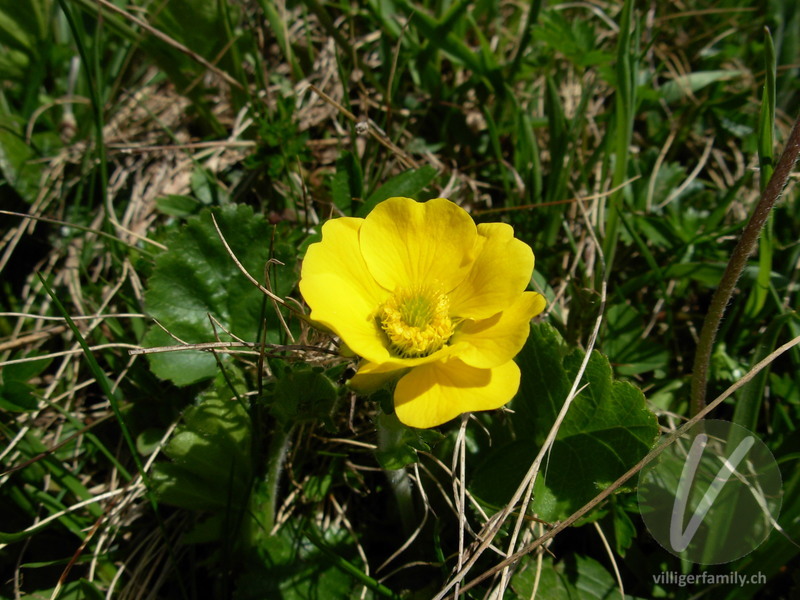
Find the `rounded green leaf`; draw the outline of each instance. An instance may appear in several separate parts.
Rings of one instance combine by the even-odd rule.
[[[559,430],[551,451],[538,476],[534,494],[533,509],[542,520],[553,521],[565,518],[598,494],[643,457],[652,448],[658,433],[656,416],[646,408],[643,393],[629,382],[614,380],[608,358],[595,351],[591,355],[581,383],[589,383],[574,400]],[[544,441],[569,392],[584,355],[579,349],[569,350],[556,330],[546,323],[533,326],[526,346],[517,358],[522,374],[520,390],[512,405],[515,413],[511,416],[518,439],[493,451],[476,471],[472,488],[490,504],[502,505],[515,490]]]
[[[213,224],[210,211],[206,210],[196,217],[189,218],[184,227],[168,240],[169,248],[158,257],[145,294],[146,310],[164,327],[152,326],[142,341],[145,347],[174,346],[181,344],[175,338],[191,344],[240,339],[256,342],[264,300],[262,292],[250,282],[231,258]],[[263,280],[265,266],[270,258],[271,227],[263,216],[254,214],[249,206],[228,205],[213,212],[223,236],[242,266],[257,280]],[[216,371],[216,360],[211,353],[191,350],[148,354],[149,363],[155,375],[179,385],[186,385],[212,377]],[[285,296],[295,284],[294,251],[285,244],[276,244],[276,253],[285,266],[274,266],[276,280],[275,293]],[[272,305],[267,305],[267,342],[280,342],[281,327]]]

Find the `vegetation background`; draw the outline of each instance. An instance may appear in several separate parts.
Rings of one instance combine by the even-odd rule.
[[[639,1],[285,0],[0,0],[0,424],[2,468],[0,475],[0,594],[4,598],[434,598],[474,552],[477,533],[503,505],[528,519],[519,539],[527,543],[584,504],[649,450],[657,424],[668,432],[688,418],[692,361],[709,302],[750,213],[770,175],[799,109],[800,3],[779,0]],[[296,288],[301,258],[327,217],[364,213],[391,195],[451,198],[481,221],[507,221],[534,249],[537,261],[532,287],[548,297],[548,310],[519,359],[525,376],[512,413],[489,414],[427,432],[405,431],[379,410],[381,399],[355,399],[343,384],[348,366],[327,337],[294,316],[302,301]],[[794,346],[714,412],[758,432],[781,465],[784,494],[779,526],[757,551],[731,564],[703,567],[682,562],[659,547],[641,523],[632,481],[590,513],[519,562],[507,582],[491,577],[467,589],[469,580],[499,564],[517,520],[510,517],[463,581],[462,597],[551,598],[797,598],[800,588],[800,528],[800,351]],[[793,176],[739,282],[712,351],[708,396],[713,399],[781,344],[798,335],[800,205]],[[565,468],[556,454],[533,508],[546,524],[508,501],[554,421],[540,398],[563,403],[586,348],[595,345],[579,401],[595,407],[624,395],[638,413],[627,417],[606,410],[557,440],[583,459],[580,467]],[[659,585],[653,577],[662,571],[764,574],[767,583],[740,585]],[[225,239],[246,271],[287,303],[272,303],[242,272],[220,240]],[[597,447],[632,439],[629,453],[605,458]],[[206,344],[203,350],[142,354],[141,348]],[[590,429],[605,424],[612,438]]]

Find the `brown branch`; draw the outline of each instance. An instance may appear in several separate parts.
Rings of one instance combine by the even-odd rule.
[[[737,282],[747,264],[748,259],[755,249],[760,233],[774,205],[780,196],[790,176],[800,152],[800,116],[795,122],[783,151],[772,175],[730,258],[719,284],[712,297],[708,311],[703,324],[696,351],[691,382],[691,397],[692,415],[697,414],[704,408],[709,366],[715,339],[727,305],[731,298]]]

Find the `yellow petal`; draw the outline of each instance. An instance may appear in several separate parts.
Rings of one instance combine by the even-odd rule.
[[[478,224],[478,243],[479,253],[469,273],[462,283],[450,293],[451,314],[463,318],[480,319],[489,317],[503,310],[516,300],[529,284],[534,266],[534,256],[530,247],[514,237],[512,227],[503,223]]]
[[[381,364],[371,363],[367,361],[362,361],[355,376],[348,381],[348,386],[360,394],[368,395],[377,391],[393,379],[397,378],[406,370],[395,365],[385,363]]]
[[[395,409],[399,420],[410,427],[423,428],[435,427],[456,417],[462,413],[499,408],[512,399],[519,387],[520,372],[513,360],[492,369],[479,369],[468,365],[457,359],[417,366],[399,380],[394,395]]]
[[[360,363],[356,374],[348,381],[348,385],[360,394],[368,395],[373,393],[392,380],[398,378],[415,367],[422,365],[439,361],[455,353],[455,349],[443,349],[443,350],[429,356],[412,359],[397,358],[381,363],[370,362],[365,360]]]
[[[423,285],[436,285],[444,294],[450,291],[462,281],[469,271],[475,256],[477,229],[468,213],[449,200],[438,198],[421,204],[409,198],[395,197],[379,203],[365,219],[359,234],[361,251],[370,273],[381,286],[391,291]]]
[[[356,377],[361,374],[368,375],[375,375],[381,373],[394,373],[427,364],[441,361],[451,357],[457,357],[461,353],[467,351],[468,347],[466,343],[463,342],[446,346],[435,352],[427,356],[412,358],[407,358],[396,356],[391,356],[380,361],[363,361],[359,367]]]
[[[310,317],[336,333],[353,352],[362,357],[379,362],[392,357],[384,342],[384,336],[374,317],[377,309],[389,294],[370,275],[359,249],[358,233],[363,224],[363,219],[345,217],[329,220],[322,226],[322,241],[309,246],[302,267],[300,285],[301,293],[312,310]]]
[[[521,350],[529,334],[529,322],[535,316],[541,313],[546,304],[544,297],[536,292],[524,292],[510,308],[487,319],[463,322],[451,341],[453,345],[459,344],[458,358],[475,367],[486,368],[494,367],[510,360]]]

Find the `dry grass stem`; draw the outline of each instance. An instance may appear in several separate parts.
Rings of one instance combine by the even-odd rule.
[[[621,576],[615,555],[602,529],[597,521],[592,524],[598,534],[607,554],[616,578],[621,600],[625,600],[625,595],[623,582]]]
[[[119,7],[106,0],[97,0],[98,4],[109,10],[122,16],[127,20],[135,24],[145,31],[189,57],[226,81],[232,86],[239,89],[243,89],[243,86],[226,72],[220,69],[195,52],[185,46],[171,37]]]

